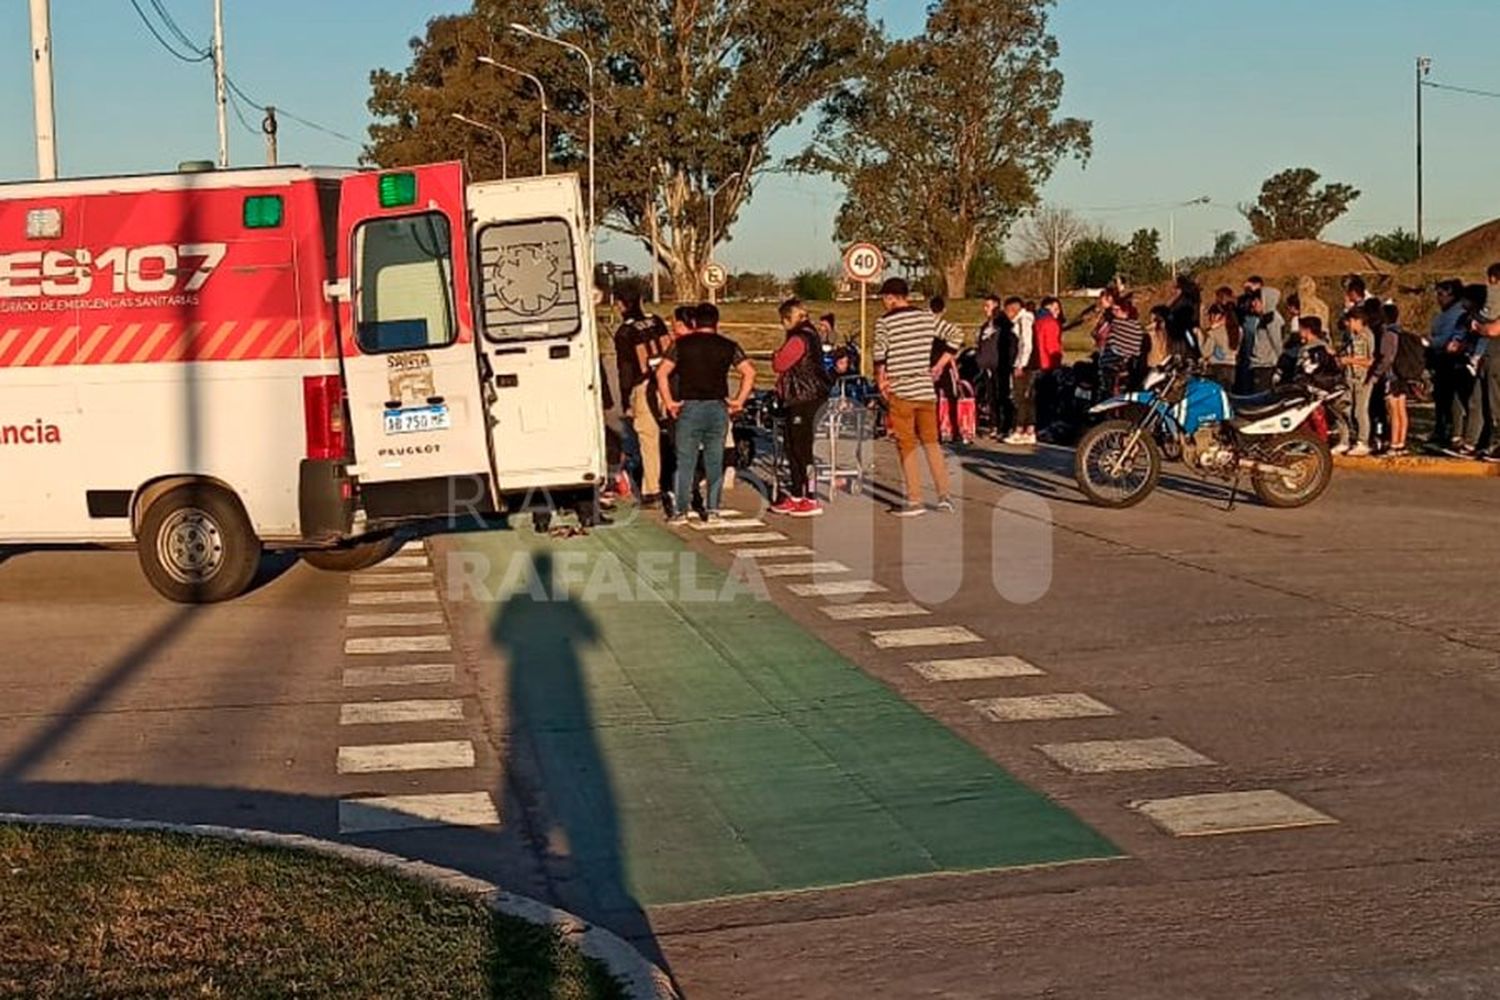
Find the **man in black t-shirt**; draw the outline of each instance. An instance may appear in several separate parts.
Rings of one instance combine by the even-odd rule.
[[[705,509],[706,521],[717,524],[724,476],[724,445],[731,415],[740,413],[754,386],[756,369],[736,342],[718,333],[719,313],[715,306],[705,303],[697,306],[695,331],[676,340],[655,372],[663,408],[676,421],[677,503],[669,523],[686,523],[686,510],[700,449],[708,482]],[[729,371],[737,371],[741,380],[735,395],[726,401]]]

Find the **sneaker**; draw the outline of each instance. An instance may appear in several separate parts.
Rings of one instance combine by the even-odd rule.
[[[1408,448],[1404,445],[1394,445],[1386,450],[1385,457],[1390,458],[1398,458],[1407,457],[1410,453]]]
[[[1350,448],[1346,454],[1351,457],[1366,457],[1372,454],[1371,450],[1365,443],[1357,443]]]
[[[955,512],[956,508],[952,499],[946,495],[938,499],[936,506],[936,510],[941,513],[951,513]]]
[[[894,516],[904,518],[910,518],[922,516],[927,512],[925,507],[919,503],[909,502],[900,505],[894,506],[890,509],[890,513]]]
[[[639,501],[641,509],[646,510],[656,509],[662,505],[662,497],[658,494],[642,494]]]
[[[686,513],[674,513],[668,517],[665,523],[669,526],[685,526],[690,522]]]
[[[725,520],[718,511],[708,511],[704,517],[704,524],[711,526],[717,526],[725,524]]]
[[[767,509],[770,514],[793,516],[797,514],[800,509],[800,502],[787,494]]]
[[[1332,454],[1339,456],[1345,456],[1349,454],[1353,446],[1347,442],[1339,445],[1331,449]]]
[[[807,518],[820,516],[825,513],[823,506],[815,499],[804,498],[794,501],[795,507],[792,516]]]

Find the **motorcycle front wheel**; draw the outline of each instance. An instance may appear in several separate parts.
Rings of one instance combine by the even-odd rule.
[[[1141,502],[1155,489],[1161,473],[1162,456],[1153,436],[1147,432],[1138,432],[1136,423],[1120,420],[1102,422],[1089,429],[1078,444],[1075,455],[1075,476],[1080,490],[1096,506],[1118,509],[1131,507]]]
[[[1286,472],[1256,472],[1252,482],[1254,491],[1261,502],[1270,507],[1285,509],[1306,506],[1318,498],[1326,489],[1331,479],[1333,465],[1331,453],[1326,443],[1311,433],[1298,433],[1277,439],[1258,451],[1256,458],[1263,462],[1284,467]]]

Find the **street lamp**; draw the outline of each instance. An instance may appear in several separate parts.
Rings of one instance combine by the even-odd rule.
[[[540,95],[541,106],[540,129],[541,153],[541,176],[546,176],[548,171],[548,156],[547,125],[549,108],[546,90],[541,80],[535,75],[500,62],[488,56],[480,55],[477,61],[483,64],[524,77],[535,85]]]
[[[1423,89],[1426,85],[1425,79],[1430,73],[1433,61],[1430,57],[1418,57],[1416,61],[1416,226],[1417,252],[1419,256],[1425,253],[1424,235],[1424,198],[1423,125]]]
[[[584,49],[568,41],[543,34],[525,25],[513,22],[509,26],[513,31],[536,40],[560,46],[582,57],[586,63],[589,97],[588,153],[589,225],[591,236],[595,234],[596,226],[595,150],[596,122],[595,71],[594,61]]]
[[[716,244],[716,198],[728,185],[741,178],[743,172],[737,171],[727,177],[715,188],[709,194],[709,217],[707,259],[708,264],[714,263]],[[710,288],[710,303],[714,302],[716,298],[715,290]]]
[[[508,179],[508,144],[502,131],[496,127],[483,123],[459,113],[451,113],[449,117],[473,128],[492,134],[499,139],[502,153],[502,180]]]
[[[1210,196],[1202,196],[1192,200],[1184,202],[1174,207],[1169,214],[1169,253],[1171,261],[1171,271],[1174,282],[1178,275],[1178,260],[1175,245],[1175,212],[1177,208],[1195,207],[1210,204],[1211,200]]]

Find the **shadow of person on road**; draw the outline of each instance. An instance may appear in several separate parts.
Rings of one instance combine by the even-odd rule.
[[[629,888],[617,803],[608,764],[602,753],[585,680],[581,650],[600,641],[599,627],[585,606],[558,584],[552,555],[544,550],[535,554],[532,575],[500,605],[491,625],[491,640],[508,665],[508,714],[513,735],[502,771],[510,788],[502,789],[503,801],[524,803],[548,871],[561,883],[555,889],[566,908],[627,938],[650,960],[670,974],[646,915]]]

